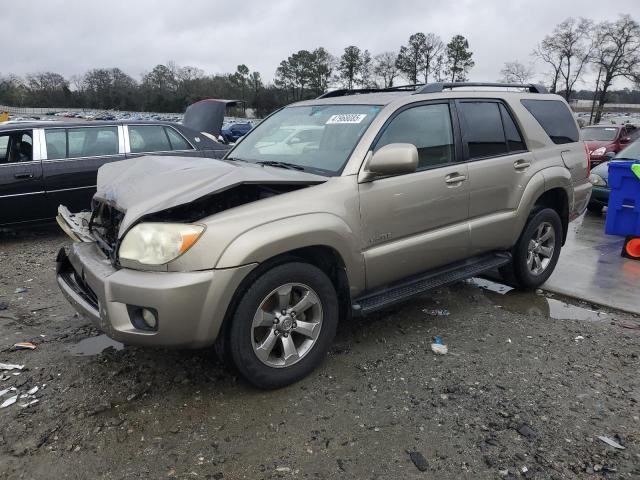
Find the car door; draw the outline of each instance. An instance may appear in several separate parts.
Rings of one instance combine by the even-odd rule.
[[[101,125],[46,128],[44,132],[46,151],[46,158],[43,162],[44,181],[46,190],[47,209],[50,216],[55,216],[59,205],[64,205],[72,211],[89,209],[92,198],[96,190],[97,171],[103,164],[125,159],[123,142],[121,140],[121,128],[117,125]]]
[[[146,155],[165,155],[188,156],[202,156],[202,152],[198,150],[179,132],[174,128],[168,125],[158,124],[129,124],[125,126],[125,146],[127,153],[127,157],[131,158]]]
[[[447,101],[440,103],[434,102],[409,105],[395,114],[382,129],[372,148],[374,152],[383,146],[393,143],[412,143],[419,151],[419,165],[415,173],[377,179],[359,184],[360,210],[367,284],[368,289],[379,287],[399,279],[463,259],[469,255],[470,244],[467,221],[468,213],[468,199],[467,165],[456,161],[461,155],[460,145],[456,140],[457,121],[450,105]]]
[[[45,207],[45,196],[39,144],[33,129],[16,129],[8,131],[0,132],[0,225],[37,220],[46,218]]]
[[[470,99],[455,101],[460,120],[465,159],[468,163],[469,187],[469,219],[472,253],[477,254],[493,250],[510,248],[516,223],[515,213],[527,184],[536,171],[534,155],[528,151],[513,116],[505,104],[498,100]]]

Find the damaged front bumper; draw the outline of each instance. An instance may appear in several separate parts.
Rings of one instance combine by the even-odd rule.
[[[61,291],[78,312],[87,317],[110,337],[125,344],[151,346],[196,348],[210,345],[215,341],[232,298],[241,282],[256,265],[247,265],[236,268],[190,272],[150,272],[127,269],[116,269],[94,242],[73,243],[68,252],[61,248],[57,258],[57,281]],[[157,314],[157,329],[144,328],[139,319],[141,309],[149,309]]]

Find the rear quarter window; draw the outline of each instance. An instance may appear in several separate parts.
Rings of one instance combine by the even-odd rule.
[[[521,103],[532,115],[539,123],[550,138],[556,144],[561,144],[577,142],[579,139],[579,132],[572,114],[563,102],[555,100],[538,100],[522,99]]]

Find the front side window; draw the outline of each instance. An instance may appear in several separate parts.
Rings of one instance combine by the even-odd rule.
[[[419,160],[418,165],[418,170],[425,169],[453,162],[455,153],[451,117],[448,104],[431,104],[412,107],[402,111],[391,120],[376,143],[374,152],[386,145],[397,143],[407,143],[415,145],[418,151]]]
[[[382,107],[377,105],[355,105],[324,105],[287,107],[272,115],[249,132],[239,144],[228,154],[227,158],[259,163],[270,163],[279,162],[280,166],[307,170],[324,175],[338,175],[342,170],[353,150],[362,136]]]
[[[128,125],[129,132],[130,148],[132,153],[163,152],[172,150],[168,137],[162,125]]]
[[[68,158],[75,158],[114,155],[118,153],[118,136],[117,127],[101,127],[71,128],[67,130],[67,136]]]
[[[550,138],[556,144],[560,144],[576,142],[579,140],[579,133],[574,119],[572,114],[564,103],[558,100],[534,100],[524,99],[520,102],[532,115],[539,123]]]
[[[458,103],[463,123],[463,136],[468,149],[468,157],[472,159],[502,155],[508,153],[502,121],[498,103],[494,102],[489,102],[462,102]]]
[[[30,132],[22,131],[18,131],[14,132],[10,132],[0,135],[0,164],[5,163],[13,163],[28,162],[33,160],[33,144],[32,135]]]

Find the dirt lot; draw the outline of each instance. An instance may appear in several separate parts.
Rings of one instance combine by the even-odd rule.
[[[96,354],[106,344],[98,332],[74,313],[57,290],[52,259],[66,240],[52,228],[0,235],[0,362],[25,365],[23,370],[0,372],[0,389],[17,388],[0,396],[0,402],[38,386],[38,391],[0,410],[0,478],[195,478],[217,479],[292,478],[424,479],[429,478],[640,478],[640,320],[628,314],[575,303],[577,307],[543,294],[508,292],[495,284],[466,282],[412,301],[392,311],[342,324],[332,350],[322,367],[297,385],[274,392],[255,391],[216,362],[211,351],[171,351],[112,347]],[[429,348],[433,335],[440,335],[449,347],[449,354],[436,357]],[[18,341],[33,341],[37,349],[15,351],[12,346]],[[607,436],[626,449],[611,448],[597,437]]]

